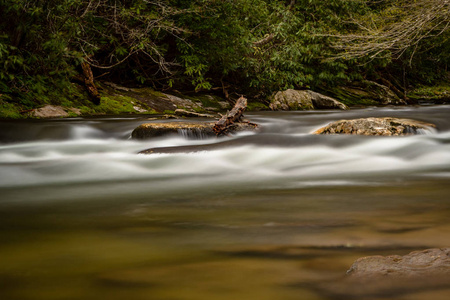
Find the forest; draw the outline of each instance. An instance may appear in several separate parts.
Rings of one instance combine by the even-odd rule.
[[[47,104],[79,107],[99,105],[100,99],[88,99],[86,91],[78,87],[84,67],[92,71],[95,82],[106,81],[130,87],[149,87],[157,91],[199,93],[215,93],[227,99],[244,95],[255,101],[264,102],[273,92],[288,89],[310,89],[330,92],[334,87],[365,79],[383,84],[406,100],[410,91],[419,87],[448,86],[450,51],[450,0],[284,0],[130,0],[126,1],[104,0],[0,0],[0,117],[18,118],[21,112]]]

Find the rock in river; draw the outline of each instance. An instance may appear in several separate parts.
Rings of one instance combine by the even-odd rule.
[[[270,107],[273,110],[301,110],[324,109],[348,109],[346,105],[330,97],[308,90],[297,90],[289,89],[285,91],[280,91],[274,94],[271,100]]]
[[[433,124],[415,120],[384,117],[386,118],[365,118],[349,120],[342,120],[331,123],[315,131],[314,134],[348,134],[367,135],[390,136],[397,136],[419,134],[422,132],[429,131],[437,126]]]
[[[190,138],[199,139],[211,137],[215,137],[216,135],[213,130],[214,122],[153,122],[142,124],[132,131],[132,138],[137,139],[147,139],[172,134],[178,134]],[[257,129],[257,125],[250,123],[235,123],[233,125],[232,132],[253,131]]]

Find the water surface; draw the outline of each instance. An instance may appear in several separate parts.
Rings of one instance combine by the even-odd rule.
[[[450,228],[450,106],[426,106],[421,107],[373,108],[345,111],[265,112],[247,114],[248,119],[264,126],[261,132],[217,139],[192,140],[181,135],[146,141],[134,141],[129,138],[132,130],[147,120],[143,117],[105,118],[34,121],[0,121],[0,299],[217,299],[375,299],[447,299],[450,294],[450,285],[427,289],[404,288],[389,289],[376,294],[357,294],[345,284],[346,271],[358,257],[370,255],[403,255],[415,250],[449,246]],[[309,133],[330,121],[369,116],[407,117],[437,124],[437,128],[422,135],[404,137],[313,136]],[[208,145],[196,152],[137,155],[139,151],[149,148],[197,146]]]

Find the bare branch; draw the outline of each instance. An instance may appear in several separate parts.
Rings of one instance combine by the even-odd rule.
[[[414,56],[420,43],[425,39],[438,36],[447,31],[450,26],[450,0],[422,0],[418,1],[408,0],[401,0],[391,8],[401,12],[395,14],[396,22],[389,21],[383,24],[387,20],[376,20],[372,18],[363,22],[353,20],[359,29],[359,33],[343,35],[327,35],[336,38],[334,48],[341,51],[333,58],[350,59],[367,57],[372,59],[376,58],[383,57],[387,54],[397,58],[401,57],[409,49],[413,49],[410,59]]]

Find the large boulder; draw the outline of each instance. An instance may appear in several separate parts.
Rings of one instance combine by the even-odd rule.
[[[280,91],[274,94],[271,99],[270,108],[273,110],[301,110],[324,109],[347,109],[347,106],[340,102],[330,97],[308,90],[297,90],[289,89],[284,91]]]
[[[427,123],[420,121],[408,119],[402,119],[386,117],[384,118],[364,118],[349,120],[342,120],[333,122],[313,132],[315,134],[346,134],[367,135],[390,136],[399,136],[417,134],[431,130],[436,126],[433,124]]]
[[[148,139],[173,134],[181,135],[188,138],[201,139],[211,137],[215,137],[216,135],[213,130],[215,122],[175,122],[153,122],[142,124],[132,131],[132,138],[137,139]],[[231,133],[245,131],[254,131],[257,129],[257,125],[250,123],[234,123],[231,129]]]

